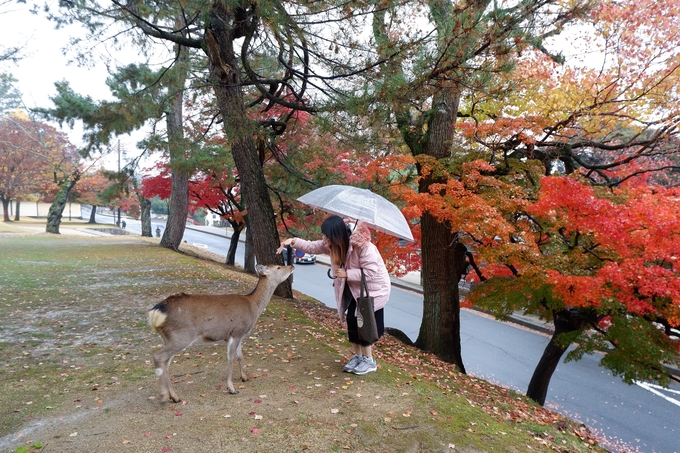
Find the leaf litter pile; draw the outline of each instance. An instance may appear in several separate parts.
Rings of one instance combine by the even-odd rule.
[[[364,452],[572,452],[603,451],[586,429],[549,410],[534,405],[517,393],[456,372],[451,366],[385,335],[376,346],[379,372],[361,377],[341,371],[350,352],[343,326],[334,311],[299,293],[294,301],[274,297],[242,346],[250,381],[240,382],[237,365],[233,370],[238,395],[229,395],[226,383],[226,344],[195,344],[173,359],[170,369],[181,403],[160,403],[152,355],[161,348],[161,338],[147,326],[147,310],[170,294],[179,292],[215,294],[251,292],[257,278],[214,261],[202,251],[187,246],[182,254],[157,247],[157,240],[125,237],[75,237],[38,234],[0,236],[0,248],[3,264],[0,268],[0,367],[0,451],[185,452],[341,451]]]

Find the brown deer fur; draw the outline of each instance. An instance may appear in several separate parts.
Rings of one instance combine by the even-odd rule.
[[[182,293],[170,296],[152,308],[148,313],[150,326],[160,334],[164,342],[162,350],[155,355],[154,362],[160,383],[162,400],[180,401],[172,385],[168,368],[172,358],[197,340],[212,342],[224,340],[227,344],[228,389],[231,394],[237,394],[232,381],[232,367],[234,359],[238,360],[241,380],[248,381],[242,362],[242,341],[254,325],[270,300],[276,287],[290,276],[294,270],[293,266],[267,265],[258,265],[256,269],[259,275],[259,280],[253,292],[247,295],[194,295]]]

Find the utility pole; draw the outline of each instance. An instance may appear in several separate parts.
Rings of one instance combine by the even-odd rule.
[[[120,175],[121,167],[121,147],[120,140],[118,140],[118,172]],[[115,222],[116,226],[120,227],[121,215],[120,202],[119,200],[117,211],[117,219]]]
[[[120,175],[121,169],[121,143],[119,139],[118,141],[118,172]],[[115,222],[116,226],[120,227],[121,225],[121,216],[120,199],[119,201],[117,211],[117,219]],[[126,157],[126,151],[123,150],[122,153],[124,160]]]

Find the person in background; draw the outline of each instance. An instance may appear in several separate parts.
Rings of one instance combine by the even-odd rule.
[[[346,221],[334,214],[321,224],[322,240],[310,241],[298,238],[290,238],[283,241],[276,253],[281,253],[284,247],[292,246],[307,253],[330,255],[331,261],[331,268],[338,315],[347,322],[348,337],[351,344],[353,355],[344,367],[344,371],[360,375],[371,373],[377,371],[377,362],[373,354],[373,345],[361,340],[358,335],[356,311],[356,299],[360,297],[361,283],[361,270],[363,269],[370,295],[374,298],[374,313],[380,337],[384,334],[384,308],[390,298],[391,282],[384,261],[377,248],[371,241],[371,232],[363,222]]]
[[[155,229],[156,235],[156,237],[160,237],[161,230],[159,225],[158,227],[157,225],[156,231]]]

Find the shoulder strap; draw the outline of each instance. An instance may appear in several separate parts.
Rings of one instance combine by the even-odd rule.
[[[360,297],[363,298],[364,296],[364,290],[365,292],[365,297],[370,297],[366,281],[365,275],[363,269],[360,269],[362,278],[361,280]]]

